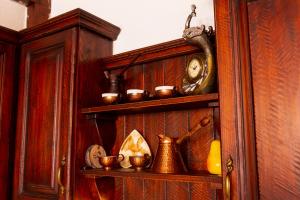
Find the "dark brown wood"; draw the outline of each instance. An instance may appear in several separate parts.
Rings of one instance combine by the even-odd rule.
[[[153,173],[147,170],[143,171],[137,172],[133,169],[118,169],[107,171],[106,171],[102,169],[90,169],[86,170],[82,170],[81,173],[88,177],[100,177],[104,176],[123,177],[139,178],[144,179],[158,180],[175,181],[188,182],[199,183],[206,182],[204,183],[209,183],[210,187],[215,188],[222,188],[222,179],[220,176],[214,175],[209,174],[207,171],[193,172],[185,174],[167,174]]]
[[[20,41],[22,42],[26,42],[48,35],[74,27],[81,27],[94,32],[100,36],[111,40],[115,40],[120,32],[120,28],[93,15],[81,9],[77,8],[77,9],[70,11],[66,13],[50,19],[43,23],[27,29],[20,31],[21,36]]]
[[[193,96],[177,97],[165,99],[161,99],[148,101],[144,101],[132,103],[127,103],[114,105],[110,105],[84,108],[80,111],[84,114],[103,113],[109,112],[110,113],[124,113],[143,112],[151,110],[151,111],[158,110],[165,110],[169,109],[173,110],[175,109],[179,109],[183,107],[186,108],[190,106],[191,107],[204,106],[202,105],[207,106],[208,101],[209,102],[213,102],[218,101],[218,94],[216,93],[213,93],[209,94],[199,95]]]
[[[51,8],[51,1],[49,0],[35,0],[34,2],[31,0],[26,0],[25,3],[25,4],[27,7],[27,27],[32,27],[36,25],[40,24],[48,20],[50,16]]]
[[[289,0],[267,0],[248,3],[249,29],[251,49],[251,56],[254,94],[255,122],[259,185],[260,199],[300,199],[300,133],[300,104],[300,92],[299,88],[300,84],[300,71],[299,67],[300,57],[300,48],[299,44],[300,36],[300,2]]]
[[[100,134],[102,138],[109,137],[113,138],[104,146],[113,146],[106,151],[114,155],[117,154],[125,138],[133,129],[137,129],[146,139],[150,147],[153,156],[155,156],[158,143],[157,134],[165,134],[174,137],[182,136],[197,123],[202,118],[208,116],[212,118],[213,110],[208,104],[213,103],[213,106],[218,106],[218,93],[212,93],[203,95],[180,97],[132,103],[126,103],[114,105],[108,105],[96,107],[87,107],[81,110],[83,114],[87,114],[98,117],[98,125]],[[172,44],[172,42],[144,48],[145,52],[155,51],[155,54],[149,54],[149,58],[134,64],[125,72],[124,80],[124,89],[135,88],[146,89],[153,94],[156,86],[166,84],[180,86],[184,71],[184,66],[188,56],[196,52],[194,47],[184,44],[185,49],[193,48],[194,50],[174,52],[179,49],[176,45],[169,47],[165,44]],[[196,183],[190,183],[187,181],[176,180],[171,182],[164,179],[153,177],[151,179],[126,175],[124,176],[114,176],[116,181],[114,186],[105,192],[99,188],[99,192],[118,199],[133,199],[139,196],[148,199],[165,199],[166,196],[171,199],[187,199],[192,198],[196,199],[201,192],[205,195],[203,199],[211,198],[216,200],[216,188],[209,188],[210,182]],[[181,149],[185,161],[190,169],[201,170],[206,170],[206,162],[209,145],[213,138],[213,122],[211,125],[199,131],[191,138],[187,140],[182,144]],[[124,52],[123,56],[118,55],[102,59],[101,62],[102,69],[111,69],[113,74],[121,70],[120,66],[126,67],[127,65],[121,64],[132,60],[132,55]],[[98,95],[94,100],[99,101],[99,97],[106,88],[104,74],[100,74],[100,82],[103,83],[98,91]],[[105,120],[113,116],[117,117],[113,120],[115,124],[115,131],[110,131],[106,124]],[[190,141],[195,138],[198,142]],[[159,55],[169,55],[160,57]]]
[[[164,128],[165,126],[165,113],[159,112],[150,112],[144,114],[144,136],[150,147],[150,149],[153,155],[155,154],[158,146],[158,139],[157,134],[165,134]],[[146,63],[144,66],[144,88],[148,91],[154,92],[154,87],[155,89],[156,84],[163,85],[164,79],[163,80],[164,74],[163,61],[159,60],[161,61]],[[167,184],[165,180],[158,180],[144,179],[144,199],[155,200],[164,200],[167,194],[166,191],[166,186]]]
[[[103,64],[104,65],[105,65],[107,69],[113,69],[122,67],[126,66],[131,63],[132,59],[138,56],[138,57],[134,63],[137,64],[150,63],[148,62],[164,59],[171,57],[183,55],[197,52],[200,50],[199,49],[193,46],[187,44],[187,42],[183,39],[178,39],[176,40],[175,40],[159,44],[131,51],[122,53],[120,54],[105,58],[102,60]]]
[[[79,9],[77,9],[32,28],[22,31],[20,38],[21,44],[20,85],[17,125],[16,145],[20,147],[16,149],[14,176],[14,199],[30,199],[34,198],[45,199],[53,198],[58,199],[71,199],[81,197],[92,199],[99,196],[97,188],[104,188],[101,181],[93,181],[84,178],[78,174],[84,162],[84,152],[91,143],[97,141],[101,143],[103,139],[99,133],[96,120],[86,120],[80,112],[81,107],[95,104],[99,86],[95,81],[97,74],[103,74],[102,69],[98,67],[99,59],[112,54],[112,38],[116,37],[120,29],[100,19]],[[58,170],[61,165],[61,160],[65,156],[67,161],[62,170],[62,182],[66,188],[64,194],[60,194],[57,179]],[[88,130],[92,136],[86,138],[83,133]],[[111,121],[107,122],[106,127],[111,127]],[[88,186],[88,190],[81,188]],[[87,86],[91,89],[86,90]],[[108,186],[114,183],[110,182]]]
[[[231,199],[258,199],[258,194],[256,166],[256,160],[255,143],[252,94],[252,89],[250,67],[250,57],[248,40],[247,17],[247,8],[246,1],[215,0],[216,41],[217,49],[218,74],[219,86],[220,112],[222,152],[223,177],[225,182],[226,168],[226,162],[230,155],[233,159],[233,164],[234,168],[231,174],[231,180],[232,184],[231,195]]]
[[[73,71],[72,59],[75,55],[74,49],[76,45],[75,40],[76,29],[71,30],[37,40],[22,46],[20,69],[20,90],[18,102],[18,111],[16,144],[19,148],[16,149],[14,180],[14,199],[27,199],[31,197],[42,198],[58,198],[59,187],[57,181],[57,174],[63,157],[68,158],[62,179],[67,189],[67,197],[69,189],[69,174],[68,170],[70,161],[68,157],[70,153],[68,149],[69,143],[68,138],[70,137],[71,125],[69,121],[71,117],[72,109],[66,106],[72,99],[70,93],[71,87],[70,83],[73,78],[71,71]]]
[[[1,34],[0,33],[1,37],[1,42],[4,43],[4,42],[8,43],[17,44],[19,39],[19,32],[13,30],[0,26]]]
[[[14,144],[15,120],[16,105],[17,89],[17,63],[16,61],[18,56],[16,42],[17,44],[17,32],[7,29],[3,27],[0,27],[0,156],[1,154],[0,161],[0,199],[11,199],[12,181],[12,170],[13,164]]]

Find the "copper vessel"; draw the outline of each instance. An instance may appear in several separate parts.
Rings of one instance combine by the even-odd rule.
[[[162,134],[158,135],[159,139],[159,143],[155,158],[153,162],[152,169],[153,172],[162,173],[182,173],[187,172],[187,169],[184,163],[181,155],[179,146],[181,143],[192,135],[196,133],[203,127],[207,126],[211,121],[210,117],[205,117],[189,131],[184,135],[179,138],[174,138],[163,135]]]
[[[156,155],[153,163],[152,170],[153,172],[162,173],[182,173],[187,171],[179,150],[177,147],[177,138],[173,138],[166,136],[159,134],[161,135],[158,135],[159,139],[159,143]]]

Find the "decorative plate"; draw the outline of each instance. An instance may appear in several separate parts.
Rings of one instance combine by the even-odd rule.
[[[88,166],[94,168],[102,168],[102,166],[99,162],[99,157],[107,156],[106,155],[106,153],[103,147],[100,145],[94,144],[96,145],[92,145],[87,149],[85,157],[85,161],[87,165]]]
[[[130,161],[129,160],[129,156],[133,156],[140,155],[149,154],[147,155],[151,156],[151,152],[149,147],[146,141],[143,137],[137,130],[133,130],[127,137],[124,141],[120,149],[119,154],[120,154],[124,155],[124,159],[121,163],[120,161],[120,166],[123,168],[127,168],[131,167]]]

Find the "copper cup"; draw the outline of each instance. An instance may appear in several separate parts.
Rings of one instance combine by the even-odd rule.
[[[127,95],[127,100],[130,102],[142,101],[146,99],[148,96],[148,92],[144,90],[136,89],[129,89],[126,91]]]
[[[119,100],[119,94],[117,93],[102,93],[102,101],[106,104],[114,104],[118,102]]]
[[[131,156],[129,156],[129,160],[131,164],[136,170],[136,171],[140,171],[144,168],[151,163],[151,156],[150,156],[147,154],[143,155]]]
[[[123,159],[124,161],[124,156],[121,154],[117,155],[119,156],[107,156],[99,157],[99,161],[102,166],[103,166],[105,170],[111,170],[111,169],[115,163],[118,163],[122,161]]]
[[[159,98],[167,98],[172,97],[176,94],[176,90],[175,86],[158,86],[156,87],[155,88],[155,96]]]

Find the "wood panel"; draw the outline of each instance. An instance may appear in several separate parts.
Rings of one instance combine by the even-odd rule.
[[[172,137],[179,137],[185,134],[188,130],[188,111],[169,111],[171,112],[166,112],[165,117],[165,134]],[[181,85],[181,82],[183,75],[185,63],[186,63],[185,56],[181,56],[183,57],[178,57],[170,59],[164,60],[164,85],[173,85],[177,87]],[[169,199],[187,199],[189,196],[189,184],[180,182],[167,182],[166,188],[166,192]],[[182,159],[187,160],[186,157]]]
[[[70,160],[70,153],[68,149],[71,126],[70,121],[70,113],[72,108],[65,106],[72,102],[72,96],[70,96],[73,87],[69,84],[73,78],[74,65],[72,63],[72,55],[74,58],[74,39],[75,30],[71,30],[32,42],[22,46],[20,72],[20,83],[19,107],[16,141],[16,145],[21,147],[16,150],[14,178],[14,199],[26,199],[39,198],[43,199],[52,198],[58,198],[59,194],[59,188],[57,180],[57,173],[64,156],[66,159],[66,165],[63,169],[68,169]],[[64,195],[68,196],[69,188],[69,179],[70,175],[68,170],[63,170],[62,180],[66,188]],[[65,38],[71,38],[69,41]]]
[[[112,55],[112,43],[110,39],[102,37],[87,29],[79,27],[77,30],[78,32],[78,47],[76,59],[76,65],[75,72],[76,76],[74,80],[74,93],[75,99],[74,104],[75,108],[74,113],[76,117],[74,123],[74,127],[72,135],[72,141],[74,145],[71,146],[73,155],[72,168],[75,172],[75,176],[71,178],[71,182],[74,185],[72,198],[76,199],[77,198],[95,199],[99,198],[99,195],[108,198],[111,194],[107,196],[100,192],[103,190],[111,191],[113,187],[117,182],[113,179],[105,178],[93,180],[87,179],[80,175],[80,171],[86,162],[84,156],[86,151],[90,145],[98,144],[103,145],[109,155],[116,138],[116,129],[113,116],[99,119],[93,116],[88,119],[78,111],[83,107],[89,105],[98,105],[100,94],[105,88],[100,87],[103,83],[99,77],[105,78],[104,77],[103,69],[99,67],[99,59],[104,56]],[[109,184],[105,185],[106,181]],[[108,132],[109,134],[104,134]]]
[[[300,92],[299,88],[300,82],[300,71],[299,67],[300,57],[300,47],[299,43],[300,37],[300,1],[287,0],[266,0],[252,2],[248,4],[249,26],[253,80],[257,152],[259,183],[260,199],[299,199],[300,197],[300,136],[300,111]]]
[[[16,32],[0,27],[0,156],[1,154],[0,161],[0,199],[11,199],[12,179],[12,172],[14,148],[14,144],[15,120],[17,89],[17,69],[16,65],[17,49],[15,44],[17,41]]]
[[[143,65],[137,65],[137,66],[127,69],[129,70],[125,72],[125,91],[128,89],[143,89],[144,87],[144,75],[143,71],[144,71]],[[126,178],[124,180],[124,199],[127,200],[133,199],[141,195],[142,192],[144,187],[143,180],[144,179]],[[142,114],[134,114],[132,115],[126,115],[125,118],[125,137],[126,137],[135,129],[139,131],[142,135],[144,132],[144,115]]]
[[[24,173],[24,192],[39,192],[44,190],[50,193],[55,193],[55,189],[56,169],[58,162],[56,155],[58,151],[60,133],[59,128],[61,102],[59,100],[61,99],[62,81],[62,67],[63,47],[59,46],[49,49],[43,49],[38,52],[32,52],[25,68],[26,73],[25,78],[28,82],[26,84],[27,89],[26,94],[27,98],[26,107],[26,115],[24,121],[26,121],[24,125],[26,131],[24,145],[24,161],[24,170],[22,174]],[[34,152],[40,152],[37,154]]]
[[[250,67],[249,38],[248,39],[247,1],[215,0],[216,41],[217,51],[218,76],[219,86],[220,116],[220,120],[222,155],[222,164],[224,183],[225,185],[225,176],[227,172],[226,165],[227,160],[232,156],[234,169],[231,175],[231,199],[258,199],[258,191],[256,167],[255,137],[254,128],[252,93],[252,84]]]
[[[158,147],[158,139],[157,134],[165,134],[165,112],[157,112],[155,113],[147,113],[144,115],[145,125],[145,138],[151,149],[152,155],[152,160],[153,159]],[[144,88],[152,94],[154,94],[154,88],[158,85],[163,85],[164,78],[163,80],[164,75],[163,70],[164,70],[162,61],[155,62],[145,63],[144,74],[145,72],[144,79]],[[150,180],[144,180],[144,199],[162,200],[165,199],[166,192],[165,191],[166,185],[166,181]]]

